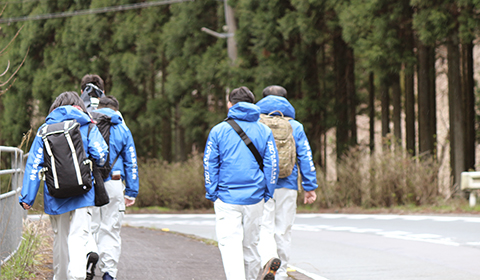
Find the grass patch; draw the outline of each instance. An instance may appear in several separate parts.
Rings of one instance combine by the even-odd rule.
[[[15,255],[5,263],[3,264],[0,279],[4,280],[23,279],[38,280],[51,278],[53,275],[51,266],[52,262],[52,251],[50,225],[48,221],[34,221],[25,220],[24,224],[23,239],[19,248]]]

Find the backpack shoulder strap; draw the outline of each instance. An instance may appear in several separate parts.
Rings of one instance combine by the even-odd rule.
[[[90,132],[95,125],[93,122],[90,122],[88,127],[87,140],[89,138]]]
[[[245,143],[252,153],[257,161],[260,167],[260,169],[263,173],[263,160],[255,146],[252,142],[251,140],[241,128],[233,119],[227,117],[226,122],[232,126],[232,127],[238,134]]]

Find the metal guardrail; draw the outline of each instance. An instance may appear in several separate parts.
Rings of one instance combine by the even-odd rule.
[[[26,216],[26,211],[18,204],[18,194],[20,193],[22,185],[24,172],[24,160],[23,151],[17,148],[11,147],[0,146],[0,175],[7,175],[11,175],[8,179],[11,187],[9,191],[0,195],[0,263],[2,264],[10,259],[18,249],[21,243],[22,239],[23,220]],[[10,169],[5,169],[1,165],[2,153],[7,153],[11,154],[10,163]],[[0,180],[5,180],[1,176]]]

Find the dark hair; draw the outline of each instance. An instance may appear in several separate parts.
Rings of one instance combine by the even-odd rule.
[[[88,83],[92,84],[99,88],[102,91],[104,91],[104,82],[102,78],[98,75],[94,74],[88,74],[84,76],[81,81],[81,88],[83,92]]]
[[[286,89],[281,86],[276,85],[272,85],[265,88],[262,93],[263,95],[263,97],[265,97],[269,95],[274,95],[284,97],[286,98],[287,97],[287,93]]]
[[[242,87],[232,90],[229,95],[229,100],[232,104],[233,105],[239,102],[245,102],[254,103],[255,101],[255,96],[247,87],[243,86]]]
[[[99,103],[97,108],[99,109],[102,108],[109,108],[114,110],[117,111],[119,110],[119,103],[117,99],[113,96],[111,95],[107,95],[107,96],[100,98]]]
[[[55,100],[52,104],[49,110],[49,114],[55,109],[61,106],[70,105],[75,105],[80,107],[83,111],[83,112],[87,112],[87,110],[84,104],[84,103],[77,93],[73,91],[68,91],[60,94]]]

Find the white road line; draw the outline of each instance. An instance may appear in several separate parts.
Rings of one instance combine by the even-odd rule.
[[[387,220],[393,220],[398,219],[410,221],[418,221],[429,220],[441,222],[448,222],[459,221],[475,223],[480,223],[480,217],[451,216],[438,216],[416,215],[398,215],[382,214],[378,215],[374,214],[297,214],[296,217],[303,219],[321,218],[328,219],[343,219],[360,220],[364,219]]]
[[[289,265],[288,264],[289,268],[290,268],[299,272],[315,280],[328,280],[327,278],[317,275],[313,273],[308,272],[302,269]]]
[[[317,225],[315,226],[303,224],[295,224],[292,229],[302,231],[311,231],[316,232],[324,230],[331,231],[342,231],[356,233],[371,233],[389,238],[393,238],[412,241],[416,241],[439,244],[450,246],[459,246],[460,243],[455,242],[450,238],[446,238],[440,235],[427,233],[414,234],[410,232],[402,231],[385,231],[378,229],[370,229],[368,228],[364,229],[352,227],[338,227],[323,225]]]

